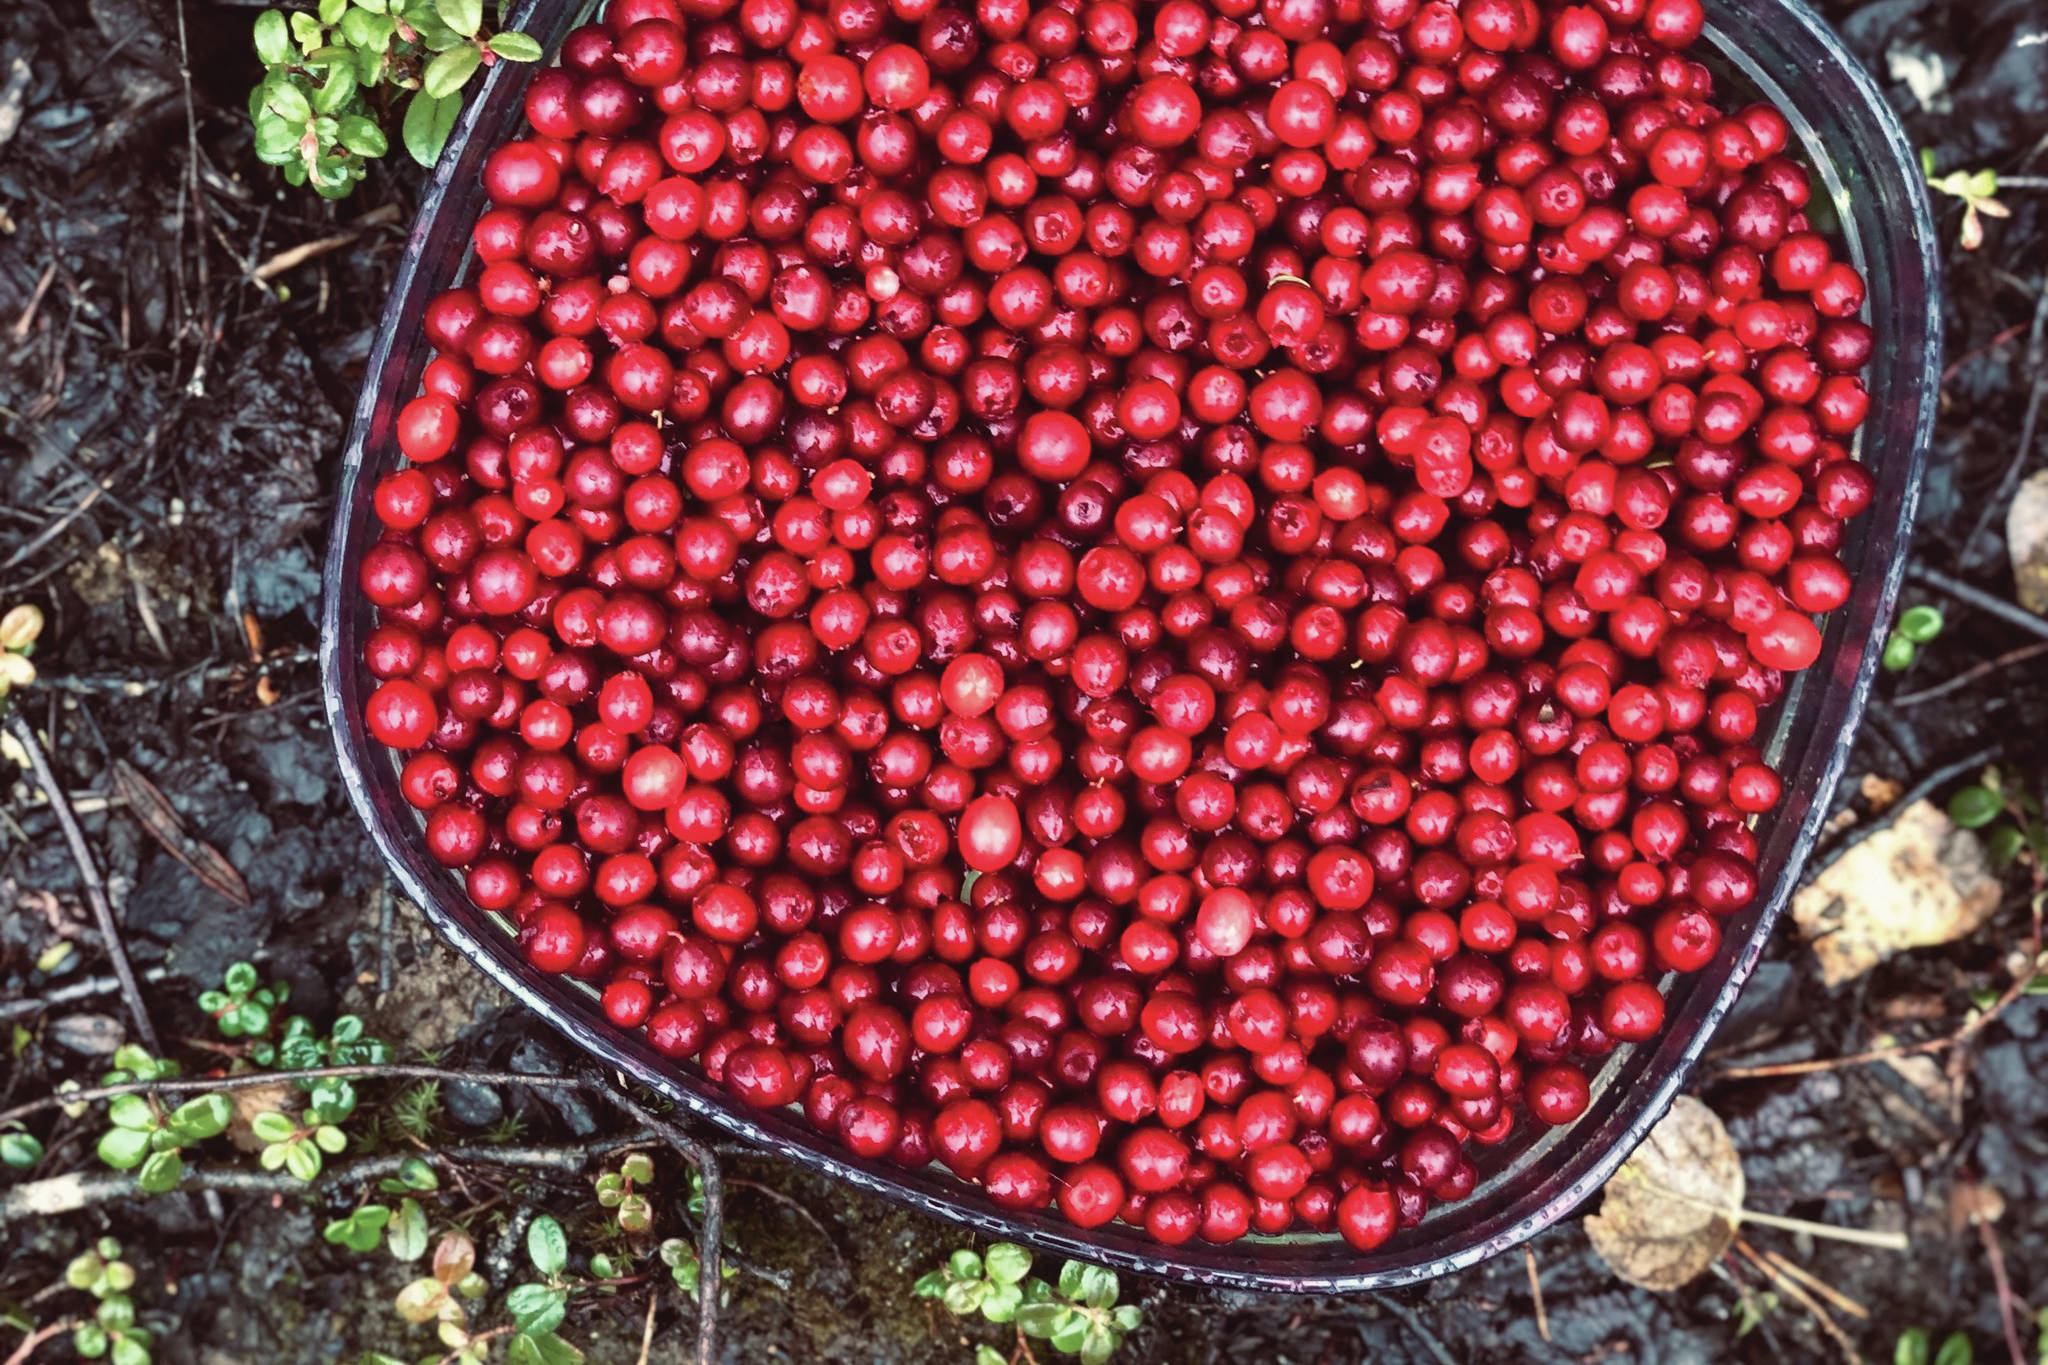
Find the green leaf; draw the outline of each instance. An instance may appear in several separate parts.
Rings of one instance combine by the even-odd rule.
[[[458,97],[434,98],[423,91],[414,95],[407,107],[402,126],[402,139],[408,152],[418,164],[431,168],[438,160],[448,140],[460,110],[460,101]]]
[[[441,53],[430,62],[423,73],[422,86],[425,93],[440,99],[451,96],[461,89],[480,64],[480,55],[474,46],[465,45],[451,48]]]
[[[315,1119],[324,1124],[337,1124],[346,1120],[356,1109],[358,1101],[354,1086],[346,1079],[329,1079],[315,1083],[309,1094],[309,1110]]]
[[[239,961],[232,964],[224,971],[222,981],[225,990],[236,996],[246,996],[256,991],[260,984],[259,974],[252,962]],[[275,12],[267,12],[264,18],[277,18]],[[284,27],[281,21],[276,26],[280,31]],[[263,22],[259,19],[259,28]]]
[[[147,1134],[129,1128],[112,1129],[102,1136],[97,1147],[97,1154],[104,1163],[118,1170],[130,1170],[141,1164],[149,1153],[149,1139]]]
[[[251,1121],[251,1131],[255,1137],[267,1143],[279,1143],[289,1140],[296,1130],[293,1121],[283,1114],[275,1111],[267,1111],[257,1114]]]
[[[512,1338],[507,1351],[509,1365],[578,1365],[583,1359],[583,1352],[550,1331],[520,1332]]]
[[[123,1336],[113,1341],[109,1358],[113,1365],[150,1365],[151,1358],[145,1345],[131,1334]]]
[[[323,1230],[323,1236],[328,1242],[345,1245],[356,1252],[368,1252],[374,1250],[386,1225],[391,1217],[390,1209],[380,1205],[369,1205],[354,1211],[349,1217],[329,1223]]]
[[[331,1155],[338,1155],[346,1149],[347,1143],[346,1135],[338,1128],[330,1124],[323,1124],[313,1130],[312,1140],[319,1150]]]
[[[1967,829],[1977,829],[1989,824],[2003,812],[2004,806],[2000,796],[1985,786],[1972,784],[1957,791],[1948,802],[1948,813],[1954,824]]]
[[[223,1034],[228,1037],[261,1035],[269,1030],[270,1014],[267,1006],[252,1001],[241,1005],[221,1019],[220,1026]]]
[[[653,1207],[646,1196],[635,1193],[624,1197],[618,1201],[617,1218],[621,1229],[629,1233],[645,1232],[653,1222]]]
[[[943,1271],[932,1271],[918,1278],[913,1284],[913,1296],[923,1298],[938,1298],[945,1292],[948,1282]]]
[[[1974,1353],[1970,1338],[1962,1331],[1950,1333],[1941,1343],[1934,1356],[1934,1365],[1973,1365]]]
[[[284,1156],[283,1163],[287,1171],[297,1179],[309,1183],[318,1177],[322,1167],[320,1149],[309,1139],[297,1138],[284,1145]]]
[[[158,1126],[156,1114],[146,1099],[139,1095],[127,1094],[115,1098],[109,1106],[109,1119],[119,1128],[150,1132]]]
[[[94,1313],[94,1320],[111,1333],[124,1331],[134,1325],[135,1316],[132,1302],[126,1294],[110,1294],[101,1301]]]
[[[302,125],[312,116],[312,106],[305,93],[296,86],[284,80],[273,80],[266,83],[266,104],[289,124]]]
[[[1023,1301],[1022,1289],[1014,1284],[987,1282],[980,1307],[983,1317],[993,1323],[1001,1324],[1011,1322]]]
[[[951,1312],[957,1315],[967,1315],[976,1311],[989,1288],[986,1282],[975,1278],[974,1280],[955,1280],[948,1284],[941,1298],[942,1303]]]
[[[1008,1358],[994,1348],[982,1344],[976,1346],[975,1357],[975,1365],[1008,1365]]]
[[[182,1158],[177,1150],[156,1151],[142,1166],[138,1174],[138,1182],[143,1190],[150,1193],[165,1193],[176,1187],[184,1172]]]
[[[233,1117],[233,1104],[224,1094],[211,1094],[198,1097],[181,1105],[170,1115],[170,1126],[185,1140],[201,1140],[217,1136],[226,1130]]]
[[[622,1178],[637,1185],[644,1185],[652,1182],[655,1175],[655,1168],[651,1157],[646,1152],[635,1152],[626,1156],[622,1162],[619,1173]]]
[[[1119,1295],[1119,1286],[1117,1277],[1113,1271],[1097,1266],[1088,1266],[1083,1272],[1080,1298],[1091,1308],[1106,1309],[1114,1306]]]
[[[997,1243],[989,1248],[985,1258],[985,1267],[988,1278],[1002,1284],[1011,1285],[1019,1284],[1029,1272],[1032,1261],[1031,1253],[1023,1247],[1010,1243]]]
[[[1078,1301],[1083,1297],[1083,1277],[1089,1268],[1086,1263],[1070,1259],[1063,1263],[1057,1282],[1058,1293],[1067,1299]]]
[[[344,147],[360,156],[375,158],[383,156],[389,149],[388,140],[382,130],[373,122],[367,118],[355,115],[345,115],[340,120],[340,141]]]
[[[2026,848],[2026,836],[2016,827],[2009,824],[2000,824],[1991,828],[1985,836],[1987,853],[1994,865],[2001,869],[2010,867]]]
[[[1118,1338],[1110,1328],[1098,1323],[1089,1327],[1080,1345],[1079,1357],[1083,1365],[1104,1365],[1118,1346]]]
[[[387,1234],[387,1243],[392,1256],[401,1261],[413,1261],[426,1252],[429,1238],[428,1221],[419,1202],[409,1196],[401,1199],[396,1215],[390,1222]]]
[[[493,36],[487,44],[493,53],[503,59],[519,62],[537,62],[544,56],[544,50],[539,42],[526,34],[515,31],[506,31]]]
[[[324,26],[337,24],[348,8],[348,0],[318,0],[317,10],[320,21]]]
[[[256,18],[254,26],[254,43],[259,60],[266,66],[279,66],[288,63],[294,54],[289,27],[283,14],[275,10],[267,10]]]
[[[1141,1309],[1135,1305],[1124,1305],[1115,1309],[1111,1320],[1114,1327],[1123,1332],[1135,1331],[1141,1325],[1143,1315]]]
[[[1027,1336],[1039,1339],[1049,1338],[1062,1320],[1074,1310],[1066,1305],[1052,1302],[1029,1303],[1018,1310],[1014,1320],[1018,1328]]]
[[[566,1238],[559,1223],[549,1215],[541,1214],[528,1227],[526,1240],[529,1258],[536,1269],[544,1275],[552,1277],[560,1274],[566,1264],[567,1250]]]
[[[44,1147],[40,1140],[31,1134],[19,1131],[0,1132],[0,1165],[4,1165],[11,1169],[25,1171],[33,1168],[43,1156]]]
[[[1911,667],[1917,656],[1917,646],[1904,636],[1895,632],[1888,636],[1881,657],[1882,666],[1888,671],[1901,672]]]
[[[1942,612],[1937,607],[1922,604],[1908,608],[1900,615],[1897,625],[1898,632],[1916,644],[1924,644],[1936,638],[1942,630],[1945,622]]]
[[[74,1349],[82,1356],[88,1358],[97,1358],[106,1354],[109,1342],[106,1332],[95,1324],[86,1324],[76,1329],[73,1334]]]
[[[566,1313],[567,1293],[541,1284],[528,1283],[514,1287],[507,1295],[505,1305],[519,1330],[526,1332],[551,1331],[563,1321]]]
[[[340,113],[355,99],[358,87],[353,65],[339,64],[329,68],[327,78],[314,94],[313,105],[319,113],[332,115]]]
[[[1057,1323],[1049,1339],[1055,1350],[1070,1354],[1078,1352],[1086,1338],[1091,1326],[1089,1318],[1079,1310],[1069,1308]]]
[[[436,12],[451,30],[467,38],[474,38],[482,26],[483,12],[481,0],[434,0]]]
[[[981,1257],[970,1249],[960,1249],[950,1255],[947,1266],[947,1273],[957,1280],[979,1280],[983,1277],[984,1269]]]

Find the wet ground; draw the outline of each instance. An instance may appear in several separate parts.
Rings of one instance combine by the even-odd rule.
[[[183,0],[192,87],[180,77],[178,12],[168,0],[11,0],[0,7],[0,607],[33,600],[49,614],[40,685],[25,700],[78,807],[138,969],[164,973],[150,1004],[167,1038],[203,1034],[192,996],[230,961],[254,955],[314,1018],[357,1008],[378,1032],[460,1066],[546,1067],[553,1037],[502,1005],[391,899],[333,773],[311,656],[323,530],[344,424],[419,177],[380,170],[338,209],[277,185],[254,161],[246,118],[248,7],[223,0]],[[1870,1315],[1835,1314],[1865,1357],[1888,1360],[1901,1328],[1967,1329],[1981,1361],[2005,1358],[1985,1239],[1954,1211],[1988,1184],[2004,1197],[1994,1236],[2017,1295],[2048,1300],[2048,1000],[2009,1009],[1943,1069],[1870,1066],[1789,1079],[1706,1081],[1695,1090],[1731,1123],[1756,1209],[1846,1224],[1908,1226],[1913,1248],[1904,1255],[1751,1230]],[[1148,1320],[1118,1358],[1131,1361],[1768,1361],[1842,1356],[1807,1313],[1732,1260],[1673,1295],[1630,1289],[1601,1265],[1576,1220],[1537,1239],[1543,1319],[1521,1254],[1404,1294],[1346,1300],[1273,1298],[1130,1284]],[[388,1312],[398,1271],[322,1243],[319,1216],[288,1200],[229,1196],[218,1219],[193,1195],[172,1195],[0,1227],[0,1314],[50,1321],[36,1297],[89,1237],[113,1231],[142,1271],[136,1300],[165,1332],[156,1355],[177,1365],[352,1360],[371,1347],[415,1359],[432,1348]],[[733,1280],[723,1348],[729,1361],[966,1362],[973,1340],[1014,1347],[986,1325],[967,1330],[908,1287],[960,1240],[947,1227],[757,1159],[736,1158],[729,1222],[753,1272]],[[2003,510],[2013,479],[2042,463],[2017,443],[2042,395],[2048,193],[2016,188],[1978,251],[1954,250],[1960,206],[1941,203],[1949,251],[1948,366],[1915,563],[2010,599]],[[2036,0],[1878,0],[1829,10],[1940,167],[2048,174],[2048,15]],[[23,1002],[0,1071],[0,1108],[101,1070],[123,1023],[118,995],[53,996],[106,971],[80,907],[80,876],[49,811],[11,778],[0,838],[0,1002]],[[2006,771],[2040,788],[2048,677],[2038,658],[1978,670],[2037,637],[1989,613],[1913,588],[1948,611],[1949,628],[1909,673],[1884,678],[1838,802],[1863,805],[1869,775],[1908,787],[1993,744]],[[1831,991],[1791,935],[1782,936],[1715,1049],[1748,1062],[1853,1052],[1884,1030],[1927,1039],[1955,1030],[1974,990],[1998,987],[2028,919],[2018,876],[1998,913],[1970,940],[1909,955]],[[428,1140],[573,1143],[610,1126],[609,1116],[516,1090],[445,1088]],[[253,905],[213,890],[144,829],[111,777],[116,760],[132,764],[241,875]],[[577,1311],[563,1331],[604,1363],[640,1355],[642,1297]],[[480,1246],[508,1212],[588,1185],[499,1176],[474,1192]],[[39,1174],[90,1166],[90,1129],[60,1124]],[[660,1303],[652,1359],[681,1359],[688,1329],[678,1302]],[[76,949],[50,972],[33,964],[60,937]],[[279,255],[315,242],[325,249],[281,267]]]

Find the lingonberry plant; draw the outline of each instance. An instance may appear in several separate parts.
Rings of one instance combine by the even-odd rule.
[[[254,46],[267,74],[250,96],[256,155],[295,185],[310,184],[323,198],[345,197],[365,175],[368,162],[387,153],[389,118],[403,101],[401,137],[407,152],[423,166],[435,164],[461,108],[461,92],[478,70],[500,60],[535,62],[543,55],[538,42],[521,32],[486,32],[483,0],[319,0],[316,11],[267,10],[255,21]]]
[[[984,1255],[967,1248],[953,1252],[945,1266],[918,1279],[913,1291],[918,1297],[936,1298],[958,1317],[979,1314],[993,1324],[1014,1324],[1021,1337],[1045,1340],[1058,1352],[1079,1356],[1083,1365],[1103,1365],[1121,1344],[1124,1337],[1142,1324],[1142,1311],[1133,1305],[1119,1305],[1120,1286],[1116,1275],[1108,1269],[1073,1260],[1065,1261],[1055,1284],[1029,1274],[1033,1257],[1025,1248],[1009,1243],[996,1243]],[[1001,1362],[1005,1356],[984,1345],[976,1348],[977,1365],[990,1356]]]
[[[91,1320],[77,1327],[72,1334],[73,1347],[81,1357],[90,1360],[106,1358],[114,1365],[150,1365],[153,1334],[138,1323],[131,1294],[137,1278],[132,1267],[122,1259],[120,1242],[108,1237],[99,1239],[94,1248],[74,1258],[66,1268],[64,1282],[68,1288],[90,1294],[96,1303]]]
[[[1921,604],[1908,608],[1901,613],[1895,626],[1887,638],[1882,657],[1883,667],[1893,671],[1904,671],[1916,661],[1920,648],[1939,636],[1945,623],[1943,615],[1939,609],[1930,605]]]
[[[1601,1059],[1664,1028],[1663,979],[1722,959],[1725,925],[1758,898],[1757,832],[1783,791],[1761,748],[1763,721],[1850,592],[1843,529],[1877,493],[1854,451],[1877,334],[1781,111],[1729,97],[1700,58],[1700,0],[1390,0],[938,7],[901,0],[615,0],[526,91],[529,133],[489,152],[471,274],[424,310],[423,390],[398,409],[357,583],[379,618],[363,643],[368,735],[391,750],[426,850],[511,929],[532,969],[585,982],[606,1019],[750,1106],[792,1107],[864,1160],[949,1168],[1005,1210],[1053,1207],[1084,1229],[1121,1221],[1168,1245],[1312,1229],[1370,1251],[1478,1184],[1479,1148],[1582,1115]]]

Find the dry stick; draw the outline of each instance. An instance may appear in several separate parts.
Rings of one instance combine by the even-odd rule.
[[[1910,1243],[1905,1233],[1849,1228],[1752,1210],[1743,1206],[1731,1207],[1660,1184],[1625,1166],[1613,1178],[1618,1182],[1636,1183],[1660,1195],[1713,1213],[1734,1227],[1747,1223],[1805,1233],[1816,1237],[1891,1250],[1905,1250]]]
[[[2000,508],[2006,505],[2016,489],[2032,447],[2044,394],[2048,389],[2048,348],[2044,348],[2044,328],[2048,328],[2048,288],[2040,291],[2031,325],[2026,361],[2028,370],[2035,375],[2016,448],[1997,489],[1984,503],[1967,537],[1963,540],[1958,558],[1958,566],[1966,568],[1975,560],[1975,546]]]
[[[1811,1313],[1816,1321],[1839,1348],[1850,1365],[1862,1365],[1862,1359],[1852,1342],[1822,1305],[1810,1295],[1795,1281],[1781,1272],[1761,1256],[1739,1235],[1733,1244],[1746,1257],[1774,1284]]]
[[[656,1318],[656,1312],[659,1299],[659,1288],[650,1291],[644,1322],[640,1348],[636,1365],[649,1365]]]
[[[72,1331],[83,1325],[79,1320],[68,1319],[58,1321],[36,1330],[28,1335],[5,1360],[4,1365],[25,1365],[37,1348],[45,1342],[68,1331]]]
[[[1914,566],[1908,570],[1908,577],[1964,603],[1996,616],[2015,627],[2048,639],[2048,619],[2036,614],[1941,571],[1924,566]]]
[[[2002,1326],[2012,1365],[2027,1365],[2013,1309],[2015,1296],[2011,1287],[2003,1255],[1989,1219],[1976,1217],[1975,1221],[1991,1267],[1998,1299]]]
[[[1869,1309],[1773,1249],[1763,1253],[1767,1259],[1781,1271],[1790,1276],[1846,1313],[1866,1321],[1870,1318]]]
[[[1981,662],[1941,683],[1894,697],[1890,704],[1896,709],[1904,709],[1960,691],[1983,677],[2048,653],[2048,640],[2011,649],[1989,660]]]
[[[51,1008],[119,991],[122,987],[119,978],[111,976],[85,978],[67,983],[44,994],[0,1003],[0,1020],[42,1013]],[[159,965],[146,969],[139,978],[144,982],[154,984],[172,974]]]
[[[1532,1249],[1525,1244],[1522,1249],[1533,1299],[1536,1322],[1540,1337],[1547,1343],[1552,1341],[1539,1274],[1537,1259]]]
[[[1422,1343],[1439,1365],[1457,1365],[1457,1361],[1450,1353],[1442,1341],[1422,1321],[1419,1315],[1411,1309],[1382,1294],[1375,1292],[1371,1296],[1374,1301],[1401,1321]]]
[[[109,959],[140,1038],[154,1056],[161,1049],[136,978],[119,935],[107,891],[64,790],[50,766],[49,758],[30,723],[16,710],[9,713],[5,724],[29,757],[34,776],[54,812],[80,874],[87,902],[92,909],[104,950]]]
[[[716,1155],[709,1147],[601,1080],[592,1084],[592,1090],[648,1130],[659,1135],[695,1166],[703,1183],[704,1209],[699,1231],[698,1335],[696,1357],[700,1365],[715,1365],[718,1304],[722,1285],[721,1264],[723,1207],[723,1179]]]
[[[413,1155],[367,1157],[332,1166],[310,1183],[287,1174],[201,1167],[187,1172],[177,1190],[239,1194],[295,1195],[346,1189],[396,1174]],[[0,1195],[0,1227],[24,1216],[66,1213],[98,1203],[135,1195],[139,1191],[133,1174],[109,1171],[64,1175],[16,1185]],[[430,1151],[418,1158],[444,1164],[475,1163],[572,1175],[584,1171],[593,1159],[644,1140],[636,1138],[611,1139],[573,1147],[449,1146]]]
[[[1906,1056],[1939,1053],[1961,1045],[1990,1023],[2025,992],[2036,975],[2030,972],[2016,978],[1991,1006],[1947,1037],[1914,1044],[1898,1044],[1840,1057],[1746,1067],[1727,1068],[1715,1073],[1714,1080],[1756,1079],[1809,1074]]]

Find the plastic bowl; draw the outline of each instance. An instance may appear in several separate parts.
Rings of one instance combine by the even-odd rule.
[[[377,479],[397,463],[394,414],[417,390],[425,359],[417,342],[427,300],[459,278],[482,199],[478,176],[486,152],[518,130],[530,67],[499,63],[462,119],[423,199],[367,370],[342,468],[326,566],[321,655],[328,713],[345,781],[356,808],[400,884],[445,939],[586,1052],[716,1125],[794,1163],[993,1235],[1132,1271],[1188,1281],[1266,1290],[1337,1292],[1405,1285],[1465,1267],[1515,1245],[1564,1217],[1604,1182],[1665,1111],[1761,954],[1816,837],[1849,752],[1895,606],[1938,389],[1940,321],[1937,239],[1912,148],[1870,77],[1812,9],[1797,0],[1707,0],[1708,42],[1719,53],[1717,77],[1771,101],[1788,114],[1805,157],[1819,172],[1814,216],[1840,237],[1868,282],[1868,314],[1879,340],[1866,377],[1872,400],[1858,455],[1878,476],[1874,507],[1852,527],[1843,557],[1855,580],[1851,601],[1827,620],[1822,658],[1795,682],[1778,708],[1769,747],[1786,779],[1786,804],[1761,829],[1761,896],[1729,925],[1717,963],[1669,984],[1667,1028],[1651,1043],[1619,1048],[1597,1072],[1590,1109],[1571,1126],[1517,1137],[1484,1154],[1479,1189],[1368,1255],[1327,1233],[1164,1248],[1129,1226],[1083,1231],[1050,1214],[1012,1214],[938,1167],[912,1171],[857,1158],[789,1113],[748,1110],[701,1076],[605,1023],[589,991],[527,967],[506,925],[470,905],[459,883],[425,854],[421,820],[400,796],[393,759],[364,733],[361,643],[373,613],[354,586],[354,567],[375,533],[369,496]],[[552,49],[590,7],[585,0],[522,0],[511,20]]]

